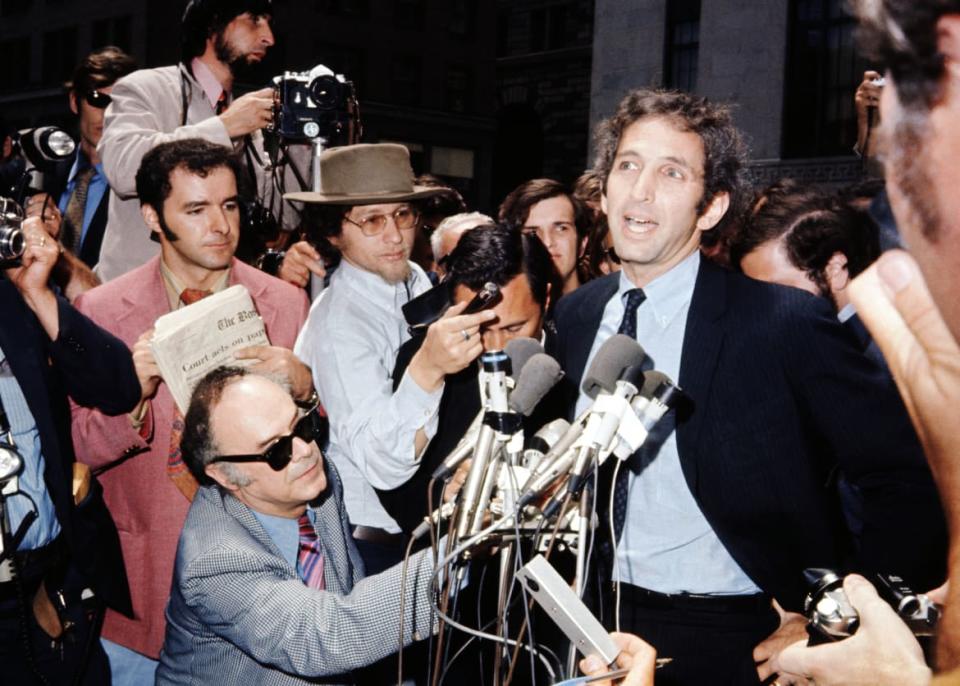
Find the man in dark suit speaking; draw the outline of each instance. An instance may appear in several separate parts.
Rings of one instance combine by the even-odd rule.
[[[855,348],[824,301],[797,290],[757,282],[714,266],[698,250],[702,233],[717,228],[740,202],[745,149],[726,109],[687,94],[636,90],[599,129],[596,167],[605,181],[602,203],[623,271],[589,283],[558,303],[555,354],[575,386],[603,342],[617,332],[635,337],[644,346],[651,365],[679,382],[691,401],[619,471],[617,482],[600,491],[599,504],[609,514],[616,553],[600,567],[601,590],[619,589],[619,627],[640,635],[673,662],[657,672],[658,684],[756,683],[770,674],[763,663],[777,642],[804,630],[800,615],[774,612],[772,599],[788,610],[799,611],[805,589],[802,571],[808,567],[844,568],[844,540],[829,479],[835,466],[863,490],[864,528],[856,569],[900,573],[919,588],[928,588],[942,575],[944,532],[939,503],[916,438],[890,380]],[[587,407],[590,399],[570,385],[571,415]]]

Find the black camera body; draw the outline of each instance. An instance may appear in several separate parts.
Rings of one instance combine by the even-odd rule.
[[[859,615],[850,603],[842,587],[842,578],[831,570],[812,568],[803,571],[810,589],[804,603],[804,611],[808,618],[809,646],[840,640],[853,635],[859,627],[860,621]],[[939,607],[925,595],[916,593],[899,576],[891,574],[875,574],[872,579],[879,595],[888,603],[918,639],[926,655],[932,646],[932,639],[940,614]]]
[[[25,238],[21,228],[23,220],[23,212],[17,203],[6,198],[0,197],[0,267],[7,267],[16,266],[20,261],[26,247]]]
[[[308,142],[321,137],[327,146],[344,145],[359,139],[360,133],[359,108],[353,83],[340,74],[336,74],[324,65],[317,65],[308,72],[286,72],[282,75],[274,78],[276,100],[273,125],[273,130],[282,139],[294,142]]]

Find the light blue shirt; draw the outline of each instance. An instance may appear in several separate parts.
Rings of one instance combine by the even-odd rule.
[[[36,549],[52,542],[60,534],[60,526],[44,480],[45,462],[43,457],[39,432],[20,385],[13,375],[2,348],[0,348],[0,397],[12,429],[14,443],[24,463],[18,479],[19,492],[7,498],[7,508],[10,518],[10,531],[14,534],[27,513],[35,510],[39,516],[29,527],[19,547],[20,550]]]
[[[85,239],[90,225],[104,195],[108,191],[109,185],[101,164],[94,165],[95,172],[90,180],[85,203],[80,241],[81,246]],[[69,200],[76,187],[76,176],[81,169],[89,166],[89,161],[83,151],[78,149],[77,156],[69,173],[67,185],[60,198],[59,207],[61,213],[65,214]]]
[[[642,449],[620,468],[630,468],[627,514],[617,552],[620,581],[663,593],[732,594],[753,594],[760,590],[729,554],[704,517],[682,473],[676,440],[674,413],[670,412],[653,431]],[[688,313],[701,258],[696,252],[643,288],[646,298],[637,311],[638,341],[646,351],[645,367],[659,370],[679,385],[681,357]],[[618,331],[624,312],[626,292],[636,287],[621,270],[618,292],[606,305],[585,369],[589,369],[592,359],[603,342]],[[581,392],[577,404],[577,415],[589,406],[591,399]]]
[[[299,520],[295,519],[270,515],[258,512],[250,508],[252,512],[264,528],[284,558],[294,569],[298,569],[299,547]],[[313,514],[309,509],[311,522],[313,521]]]
[[[411,274],[405,282],[392,283],[343,259],[320,297],[314,302],[293,351],[312,370],[315,386],[330,419],[330,440],[326,455],[340,472],[344,490],[344,501],[351,524],[379,528],[397,534],[401,529],[383,507],[374,489],[393,489],[407,481],[419,468],[414,443],[417,431],[422,428],[429,439],[436,433],[442,387],[428,393],[405,373],[394,393],[392,376],[399,347],[410,338],[401,306],[432,286],[421,268],[411,263]]]

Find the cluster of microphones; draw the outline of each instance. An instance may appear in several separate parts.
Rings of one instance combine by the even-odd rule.
[[[524,422],[564,375],[558,363],[532,338],[511,339],[503,351],[486,352],[481,356],[479,382],[482,408],[454,450],[434,471],[433,479],[447,480],[469,459],[467,476],[455,500],[436,510],[413,534],[417,539],[442,519],[450,519],[449,531],[454,540],[461,542],[484,532],[488,522],[499,518],[504,530],[514,531],[523,525],[539,531],[544,522],[563,515],[563,504],[578,500],[592,473],[612,455],[624,462],[644,444],[654,426],[681,400],[683,393],[666,375],[654,370],[644,371],[645,351],[633,338],[618,334],[607,339],[595,354],[581,387],[593,402],[571,423],[562,418],[548,422],[525,443]]]

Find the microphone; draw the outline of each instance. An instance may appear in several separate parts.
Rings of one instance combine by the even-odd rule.
[[[481,444],[484,429],[489,426],[495,429],[495,443],[489,458],[489,463],[476,501],[466,501],[474,512],[469,530],[470,535],[482,529],[483,517],[488,507],[500,467],[517,464],[523,447],[523,437],[522,416],[528,416],[543,397],[559,380],[563,374],[557,361],[543,353],[537,353],[529,359],[520,374],[515,388],[509,398],[510,413],[503,415],[493,412],[486,413],[475,456],[482,455]],[[497,459],[502,449],[505,453],[505,459]]]
[[[461,503],[456,529],[457,539],[461,539],[470,531],[480,500],[489,465],[494,453],[497,431],[510,430],[513,424],[520,424],[519,416],[509,411],[509,406],[506,379],[511,372],[511,360],[505,351],[494,351],[481,354],[482,378],[486,382],[481,385],[486,401],[485,413],[477,437],[470,469],[461,492]]]
[[[522,366],[519,370],[515,387],[509,395],[508,406],[511,411],[528,417],[538,403],[563,375],[558,363],[551,357],[542,352],[542,348],[532,339],[513,339],[507,346],[508,352],[513,341],[532,341],[541,351],[528,356],[518,355]],[[454,449],[432,473],[432,478],[444,480],[449,477],[463,461],[470,457],[476,444],[486,409],[482,409],[474,419],[464,436]],[[530,350],[525,343],[522,351]]]
[[[559,440],[570,429],[570,423],[561,417],[543,425],[529,440],[524,451],[524,465],[532,472],[543,458]]]
[[[583,392],[596,398],[607,398],[617,391],[617,382],[627,368],[636,368],[630,375],[635,376],[645,357],[643,349],[633,338],[620,334],[616,334],[605,341],[595,355],[582,384]],[[580,441],[590,418],[601,409],[596,402],[580,416],[544,457],[525,485],[523,494],[518,501],[521,507],[527,505],[541,494],[558,478],[568,472],[577,455],[574,445]],[[631,383],[636,387],[636,380],[623,379],[623,383]],[[593,432],[599,431],[595,418]],[[598,401],[603,405],[607,400]]]
[[[578,452],[569,476],[568,489],[575,496],[582,489],[587,468],[595,463],[602,453],[610,450],[622,420],[627,414],[634,414],[630,402],[638,393],[643,384],[644,373],[639,365],[631,365],[622,371],[615,385],[613,393],[602,391],[598,393],[581,440]]]
[[[518,378],[523,369],[526,365],[530,358],[539,353],[544,353],[544,349],[538,341],[529,337],[518,337],[512,339],[506,343],[504,350],[510,358],[514,378]]]
[[[569,428],[569,422],[562,418],[558,418],[544,425],[530,440],[530,445],[524,452],[524,459],[528,461],[539,460]],[[416,527],[411,535],[414,540],[421,538],[428,533],[431,525],[449,517],[454,508],[454,501],[451,500],[437,508]]]
[[[633,411],[633,417],[626,414],[617,431],[618,439],[612,452],[619,460],[627,460],[645,441],[650,427],[644,426],[641,418],[649,405],[657,388],[664,382],[672,384],[669,378],[661,372],[656,370],[647,370],[644,375],[644,381],[639,393],[634,397],[630,404]]]

